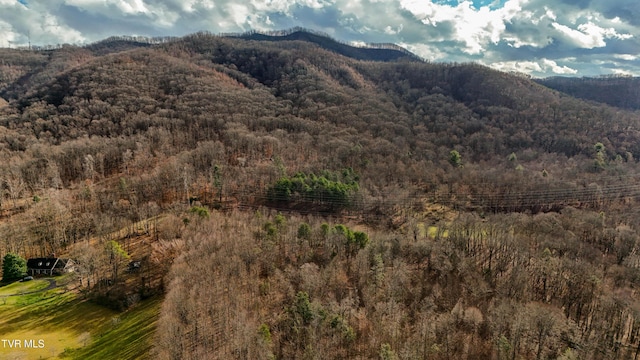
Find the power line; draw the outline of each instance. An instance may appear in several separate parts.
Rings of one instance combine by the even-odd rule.
[[[501,193],[499,188],[494,192],[457,193],[453,191],[440,194],[435,191],[431,194],[413,194],[402,197],[391,195],[378,198],[374,200],[366,200],[361,196],[351,196],[347,202],[343,203],[344,197],[327,194],[322,197],[315,197],[307,194],[290,197],[273,194],[268,195],[261,189],[245,189],[233,192],[228,195],[238,200],[239,207],[250,208],[258,208],[263,206],[280,211],[290,211],[308,214],[314,213],[324,215],[329,215],[332,208],[343,208],[350,212],[362,213],[367,209],[378,208],[382,210],[397,207],[416,207],[426,200],[437,204],[457,207],[469,210],[501,210],[535,208],[547,208],[573,206],[581,206],[588,204],[595,206],[613,201],[626,199],[635,201],[640,199],[640,184],[619,184],[589,186],[580,188],[573,187],[557,188]],[[640,178],[640,174],[633,174],[624,176],[609,176],[610,180],[618,180],[634,178]],[[328,210],[313,210],[313,206],[323,207]],[[286,203],[295,205],[289,207]]]

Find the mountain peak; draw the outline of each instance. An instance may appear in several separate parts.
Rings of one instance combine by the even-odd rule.
[[[313,43],[327,50],[352,58],[359,60],[378,61],[386,62],[403,60],[414,61],[422,61],[421,58],[406,49],[392,43],[368,43],[362,46],[357,46],[336,40],[326,33],[312,30],[300,27],[296,27],[286,30],[268,31],[264,32],[256,31],[251,31],[243,33],[222,34],[222,36],[248,40],[265,41],[303,41]]]

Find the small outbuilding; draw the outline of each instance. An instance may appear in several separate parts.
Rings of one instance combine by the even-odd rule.
[[[139,261],[132,261],[128,264],[128,268],[127,271],[131,273],[137,272],[140,270],[141,266],[141,262]]]
[[[74,268],[74,264],[73,260],[69,259],[53,258],[32,258],[27,261],[27,271],[29,275],[47,275],[51,276],[56,275],[60,275],[64,273],[73,272]]]

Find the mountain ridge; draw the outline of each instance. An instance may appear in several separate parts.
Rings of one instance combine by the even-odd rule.
[[[395,44],[389,43],[370,43],[358,46],[337,41],[327,34],[299,27],[296,27],[288,30],[264,32],[255,31],[239,34],[230,34],[224,36],[240,38],[248,40],[269,41],[291,41],[300,40],[316,44],[323,48],[330,50],[342,55],[359,60],[382,61],[396,61],[400,60],[417,61],[423,61],[421,58],[409,51]]]
[[[573,101],[558,96],[530,79],[504,73],[476,64],[434,64],[421,62],[377,63],[362,62],[352,58],[329,55],[335,53],[310,43],[257,41],[253,43],[242,39],[204,34],[194,34],[178,40],[173,40],[142,49],[128,49],[111,54],[109,58],[82,48],[64,48],[48,54],[43,61],[12,82],[8,76],[0,95],[10,101],[20,98],[21,108],[33,102],[27,94],[39,88],[33,84],[40,82],[49,102],[55,106],[62,104],[65,96],[72,96],[70,85],[66,83],[64,71],[80,68],[98,58],[104,64],[111,62],[126,64],[128,53],[144,59],[140,64],[142,70],[151,63],[154,56],[163,54],[169,62],[159,68],[175,66],[193,68],[203,66],[225,74],[246,87],[253,88],[258,84],[281,100],[293,101],[296,106],[302,100],[315,102],[323,108],[347,103],[346,99],[365,89],[371,92],[371,96],[382,101],[393,102],[403,113],[402,117],[417,117],[413,113],[419,108],[428,113],[433,110],[419,106],[421,96],[436,99],[440,95],[462,104],[472,123],[484,118],[493,118],[493,122],[502,115],[492,114],[497,106],[521,113],[530,111],[533,106],[540,106],[535,110],[544,114],[536,121],[553,121],[558,117],[557,108],[566,108],[575,113],[581,105],[560,105]],[[546,148],[552,151],[559,150],[570,156],[580,153],[589,154],[591,144],[578,146],[575,142],[553,140]],[[164,85],[148,83],[150,88],[165,87],[168,93],[183,90],[171,89],[171,79]],[[535,124],[525,121],[523,130],[532,132]],[[629,145],[616,150],[623,153],[637,147]],[[46,83],[57,76],[62,82],[54,85]],[[510,126],[505,118],[499,127]],[[389,111],[374,105],[383,114]],[[518,145],[525,148],[531,141]],[[185,69],[168,71],[184,73]],[[640,151],[633,150],[635,156],[640,156]],[[600,133],[611,132],[602,128]],[[490,123],[484,122],[484,129]],[[118,80],[110,80],[116,85]],[[115,70],[123,67],[118,65]]]
[[[598,102],[625,109],[640,110],[640,77],[622,76],[581,77],[566,77],[556,76],[539,79],[534,80],[545,86],[577,98]]]
[[[640,239],[640,120],[638,113],[569,96],[526,78],[474,64],[358,60],[306,41],[262,41],[197,33],[178,39],[138,47],[114,38],[94,48],[65,47],[43,51],[0,50],[0,94],[9,101],[0,111],[0,253],[16,251],[26,258],[56,253],[76,260],[83,296],[116,308],[130,307],[157,291],[165,294],[152,350],[136,341],[122,351],[149,352],[149,358],[432,358],[436,359],[537,358],[629,358],[640,345],[640,302],[632,291],[637,286]],[[101,339],[87,339],[86,352],[104,350]],[[63,350],[66,355],[84,354],[84,350]]]

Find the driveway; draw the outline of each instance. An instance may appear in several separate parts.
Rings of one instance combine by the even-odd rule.
[[[19,296],[37,293],[42,292],[56,288],[58,286],[55,279],[51,278],[45,278],[40,280],[46,280],[50,283],[49,284],[46,288],[38,290],[18,293],[6,295],[0,295],[0,298],[15,296]]]

